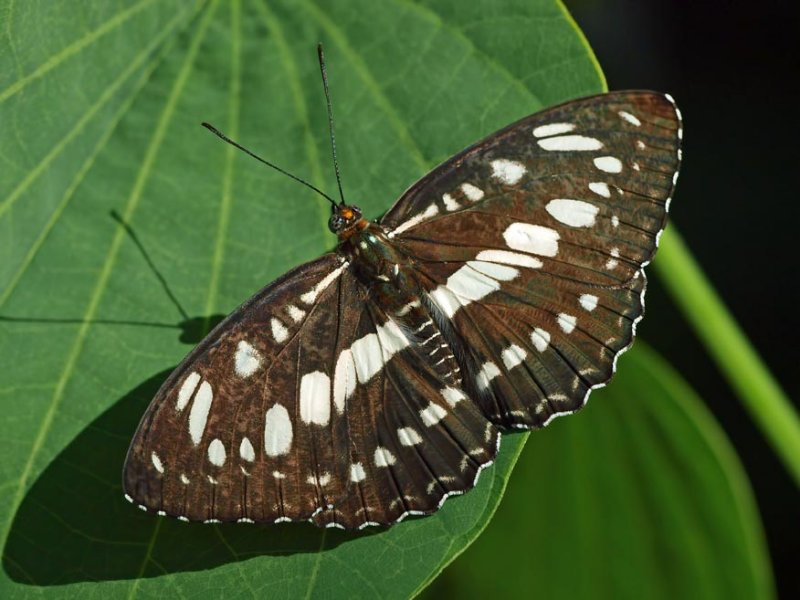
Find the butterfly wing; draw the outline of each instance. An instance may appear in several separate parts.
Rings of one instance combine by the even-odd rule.
[[[302,265],[259,292],[216,327],[165,381],[148,408],[131,443],[124,470],[124,486],[127,497],[142,508],[192,521],[274,521],[304,519],[345,493],[348,469],[349,439],[342,406],[331,401],[329,367],[349,341],[347,331],[356,327],[360,313],[343,301],[340,293],[349,273],[340,256],[328,254],[315,261]]]
[[[489,418],[502,426],[527,428],[545,425],[553,415],[568,413],[583,405],[588,391],[605,383],[613,373],[616,357],[630,345],[643,310],[644,276],[642,268],[653,257],[665,220],[680,161],[681,118],[670,97],[650,92],[617,92],[574,101],[525,118],[458,154],[410,188],[381,221],[402,250],[416,261],[418,276],[442,319],[451,320],[460,350],[474,365],[472,392]]]

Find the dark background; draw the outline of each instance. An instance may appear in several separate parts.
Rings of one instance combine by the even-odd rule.
[[[800,79],[800,21],[796,1],[776,1],[564,0],[594,50],[608,80],[608,89],[647,88],[672,93],[685,118],[684,161],[671,215],[700,264],[753,344],[797,407],[800,390],[797,376],[800,328],[797,253],[800,194],[797,189],[800,152],[797,84]],[[657,277],[652,277],[647,303],[651,318],[645,320],[641,330],[644,338],[661,351],[700,393],[729,436],[748,472],[764,524],[780,596],[800,598],[800,494],[786,471],[667,296]]]

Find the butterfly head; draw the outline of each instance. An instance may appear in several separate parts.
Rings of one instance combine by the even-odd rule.
[[[332,207],[332,213],[328,224],[331,232],[345,239],[357,231],[364,228],[359,225],[363,220],[361,210],[356,206],[339,204]]]

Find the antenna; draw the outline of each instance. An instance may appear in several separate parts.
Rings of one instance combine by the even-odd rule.
[[[327,73],[322,43],[318,43],[318,56],[326,101],[328,120],[333,160],[339,193],[341,201],[340,204],[344,206],[345,202],[341,181],[340,171],[337,157],[332,106],[328,82]]]
[[[230,138],[217,129],[212,125],[203,121],[202,126],[209,130],[217,136],[229,144],[235,147],[264,164],[287,176],[311,189],[329,201],[335,208],[337,205],[336,201],[316,187],[308,182],[292,174],[272,163],[260,157],[245,147]]]

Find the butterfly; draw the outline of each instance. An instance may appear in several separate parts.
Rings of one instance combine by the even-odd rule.
[[[316,525],[351,529],[396,523],[409,515],[427,515],[439,509],[448,497],[468,491],[496,457],[503,432],[536,429],[583,407],[591,390],[603,386],[613,375],[618,356],[630,346],[643,313],[646,282],[643,268],[652,259],[665,223],[681,160],[681,116],[671,96],[647,91],[621,91],[574,100],[524,118],[456,154],[411,186],[378,222],[367,221],[358,206],[333,201],[329,227],[339,240],[336,250],[294,269],[262,289],[225,319],[182,361],[153,398],[131,443],[123,475],[126,498],[143,509],[187,521],[277,523],[307,519]]]

